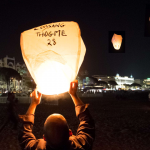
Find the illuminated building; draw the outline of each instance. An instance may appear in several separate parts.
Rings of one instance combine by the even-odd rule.
[[[146,78],[148,79],[144,79],[143,82],[145,88],[150,88],[150,78]]]
[[[32,79],[25,64],[23,63],[18,63],[17,61],[17,64],[14,57],[12,58],[11,58],[7,56],[2,59],[0,59],[0,67],[2,67],[11,68],[17,71],[22,77],[22,81],[12,80],[10,83],[10,89],[13,91],[28,91],[28,87],[25,84],[26,80],[25,82],[25,78],[27,78],[31,80]],[[7,85],[1,78],[0,81],[0,89],[7,89]]]
[[[125,89],[125,88],[124,84],[131,85],[133,82],[134,84],[134,79],[132,75],[130,77],[126,76],[122,77],[118,75],[120,74],[116,74],[116,76],[112,76],[102,75],[93,75],[94,78],[97,78],[98,81],[104,81],[108,83],[108,81],[114,81],[119,85],[116,85],[116,89],[120,88]]]
[[[134,79],[132,75],[130,77],[126,76],[122,77],[118,75],[120,74],[116,74],[115,78],[114,76],[116,83],[119,84],[115,87],[118,89],[119,88],[125,89],[125,88],[124,84],[131,85],[133,82],[134,84]]]

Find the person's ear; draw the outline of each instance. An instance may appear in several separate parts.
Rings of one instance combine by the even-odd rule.
[[[43,138],[46,142],[46,139],[43,133]]]

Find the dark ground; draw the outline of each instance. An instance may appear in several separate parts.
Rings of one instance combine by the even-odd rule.
[[[146,98],[144,99],[139,97],[132,99],[120,99],[116,100],[113,96],[106,96],[106,95],[102,98],[85,98],[82,100],[86,103],[90,103],[89,109],[95,121],[96,125],[96,138],[94,144],[93,150],[150,150],[150,105]],[[74,106],[71,99],[63,100],[65,99],[59,101],[59,105],[55,106],[42,104],[37,107],[35,117],[35,124],[33,132],[37,138],[42,138],[42,134],[43,124],[48,115],[52,113],[61,113],[67,119],[68,123],[75,135],[78,124],[78,120],[75,116]],[[6,125],[4,129],[0,133],[0,150],[20,150],[17,139],[17,131],[12,130],[12,122]],[[0,104],[0,126],[4,122],[4,118],[6,115],[6,104]],[[24,114],[28,108],[29,104],[19,104],[19,114]]]

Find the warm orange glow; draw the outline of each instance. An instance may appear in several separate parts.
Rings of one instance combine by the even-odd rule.
[[[123,39],[121,35],[114,34],[111,41],[113,45],[114,49],[119,50],[121,46],[122,42],[122,38]]]
[[[37,81],[37,88],[41,93],[46,94],[48,93],[50,95],[61,93],[68,91],[70,83],[68,79],[69,79],[69,76],[72,72],[70,68],[66,65],[64,65],[58,62],[54,61],[45,61],[45,62],[41,64],[39,68],[36,70],[35,74]]]
[[[47,95],[51,95],[56,94],[67,92],[69,90],[70,82],[74,80],[83,61],[86,50],[85,46],[81,37],[80,28],[76,22],[56,22],[58,23],[53,23],[34,28],[23,32],[21,35],[21,48],[23,57],[28,69],[37,85],[37,90],[42,93]]]

